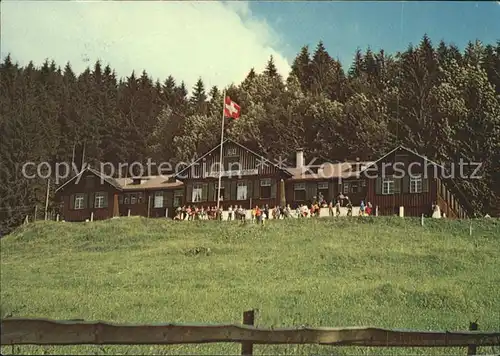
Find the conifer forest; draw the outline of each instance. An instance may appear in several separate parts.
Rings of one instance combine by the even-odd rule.
[[[85,145],[85,160],[91,165],[101,162],[145,162],[148,158],[157,162],[185,162],[205,153],[219,143],[223,89],[242,109],[241,119],[227,122],[227,136],[271,159],[280,156],[294,158],[296,147],[303,147],[307,157],[324,157],[332,161],[355,160],[375,160],[401,144],[437,162],[482,162],[481,179],[458,179],[457,183],[478,214],[498,216],[500,209],[500,42],[485,44],[476,39],[462,49],[445,42],[434,43],[425,34],[420,42],[394,53],[353,48],[353,61],[349,68],[344,68],[320,42],[313,47],[304,46],[295,57],[289,75],[285,78],[279,74],[271,56],[262,74],[249,67],[246,79],[225,88],[205,87],[202,76],[193,88],[186,87],[182,78],[151,78],[146,69],[141,73],[131,73],[127,78],[118,78],[111,64],[97,62],[79,74],[74,72],[70,63],[56,63],[48,59],[40,66],[16,64],[14,52],[1,60],[0,72],[0,232],[3,236],[22,223],[26,215],[37,205],[41,212],[45,207],[47,179],[23,177],[21,169],[24,162],[71,162],[80,160]],[[51,188],[49,206],[56,206]]]

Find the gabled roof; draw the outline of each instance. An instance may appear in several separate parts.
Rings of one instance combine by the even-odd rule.
[[[55,190],[55,192],[57,192],[71,182],[80,177],[86,172],[90,172],[101,179],[114,187],[119,190],[123,190],[122,189],[119,183],[114,179],[106,176],[102,174],[98,171],[94,169],[93,169],[89,166],[88,166],[79,173],[64,183]]]
[[[291,181],[314,180],[325,180],[337,178],[348,178],[357,177],[366,166],[374,162],[363,162],[357,161],[355,162],[339,162],[333,163],[329,162],[325,162],[321,164],[300,168],[294,167],[286,168],[286,170],[292,174]],[[358,165],[362,169],[355,169]]]
[[[292,174],[285,169],[278,166],[277,164],[273,163],[261,155],[257,153],[235,141],[229,138],[226,138],[223,142],[219,144],[210,150],[202,156],[185,168],[179,172],[175,175],[176,179],[178,177],[184,172],[190,168],[205,157],[215,151],[215,150],[220,148],[221,144],[223,145],[226,143],[232,143],[238,146],[248,152],[260,158],[263,163],[266,163],[274,167],[290,176],[292,176]]]
[[[141,177],[141,181],[144,180],[144,183],[138,184],[134,184],[134,178],[119,178],[115,179],[117,183],[121,186],[122,190],[126,191],[133,190],[139,190],[146,189],[144,190],[155,189],[167,189],[171,188],[182,187],[183,183],[177,180],[170,180],[174,177],[171,175],[168,176],[164,175],[155,175],[157,176]]]
[[[429,162],[434,165],[441,168],[441,169],[445,170],[445,166],[444,168],[441,164],[439,164],[416,152],[401,145],[400,145],[395,148],[389,152],[387,153],[377,160],[369,164],[362,170],[359,172],[361,173],[365,171],[385,158],[393,153],[394,153],[401,150],[406,151],[414,155],[419,157],[428,162]]]

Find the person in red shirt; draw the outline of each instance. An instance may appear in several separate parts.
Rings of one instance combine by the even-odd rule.
[[[262,213],[261,209],[257,206],[256,206],[255,210],[256,220],[257,218],[257,223],[263,223],[262,214]]]

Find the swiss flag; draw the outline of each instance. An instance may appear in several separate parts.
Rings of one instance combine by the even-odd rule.
[[[238,119],[240,117],[241,109],[239,105],[233,101],[231,100],[229,96],[226,96],[225,100],[224,109],[224,116],[226,117],[230,117],[234,119]]]

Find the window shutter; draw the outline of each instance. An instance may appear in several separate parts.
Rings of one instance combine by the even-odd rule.
[[[74,208],[75,196],[73,193],[71,196],[70,194],[70,199],[69,206],[70,210],[73,210]]]
[[[399,178],[394,178],[394,193],[397,194],[401,193],[401,180],[403,179]]]
[[[408,193],[410,192],[409,188],[410,180],[410,176],[407,174],[406,173],[402,179],[403,181],[403,185],[402,190],[403,188],[403,193]]]
[[[326,202],[329,202],[334,198],[335,194],[334,189],[335,183],[333,182],[329,182],[328,185],[328,196],[324,198],[328,201]]]
[[[208,183],[204,183],[202,187],[202,201],[207,201],[208,195]]]
[[[208,185],[208,200],[211,201],[216,201],[217,199],[217,192],[215,189],[215,185],[217,185],[213,182],[209,182]]]
[[[237,182],[232,180],[231,185],[230,200],[235,200],[237,199],[236,194],[237,196]]]
[[[186,202],[192,202],[193,185],[192,183],[188,183],[186,186],[186,192],[187,196],[185,198]]]
[[[260,181],[261,180],[257,179],[255,180],[254,181],[254,185],[253,198],[255,199],[259,199],[260,197]]]
[[[221,183],[221,187],[224,187],[224,190],[223,195],[224,193],[223,199],[226,200],[230,200],[230,199],[231,181],[226,181]]]
[[[306,182],[306,200],[313,200],[316,195],[317,197],[317,186],[316,182]]]
[[[250,180],[246,180],[245,183],[247,187],[247,197],[250,198],[252,197],[253,191],[253,182]]]
[[[376,179],[375,186],[376,194],[379,195],[382,193],[382,181],[381,177],[377,177]]]
[[[90,193],[85,195],[85,200],[84,207],[87,208],[95,208],[94,193]]]
[[[104,199],[103,203],[105,208],[109,207],[108,206],[108,194],[106,191],[104,194]]]
[[[171,204],[173,199],[172,200],[173,191],[163,191],[163,207],[170,207],[173,205]]]
[[[277,188],[276,181],[272,181],[271,184],[271,198],[274,199],[276,198]]]
[[[429,190],[429,179],[427,178],[422,178],[422,192],[427,193]]]

